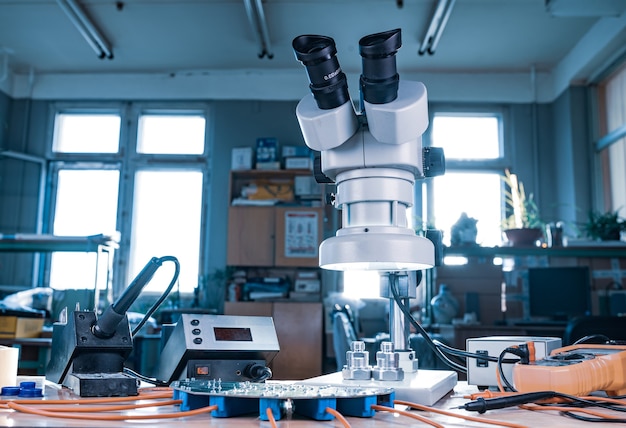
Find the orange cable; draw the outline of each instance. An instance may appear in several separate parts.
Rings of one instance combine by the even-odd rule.
[[[272,411],[271,407],[267,407],[266,410],[266,414],[270,423],[273,428],[277,428],[277,424]]]
[[[485,390],[480,392],[474,393],[468,395],[464,395],[463,398],[471,400],[475,400],[479,398],[483,398],[485,399],[489,398],[493,398],[512,395],[517,393],[510,392],[506,392],[487,390]]]
[[[138,396],[112,397],[87,398],[73,399],[53,399],[49,400],[45,399],[37,402],[37,404],[94,404],[111,403],[132,401],[145,400],[168,398],[172,399],[172,393],[160,392],[162,393],[149,393],[151,394],[142,393]],[[8,399],[0,400],[0,404],[14,403],[23,404],[33,404],[33,399],[18,399],[14,400]]]
[[[502,384],[502,382],[499,369],[496,366],[496,378],[497,382],[498,390],[500,393],[506,393],[506,392]]]
[[[583,397],[579,397],[579,398],[591,401],[607,402],[608,403],[626,406],[626,400],[624,399],[617,399],[608,397],[594,396],[581,396]]]
[[[410,418],[415,419],[435,427],[438,428],[445,428],[444,426],[438,423],[420,415],[413,413],[397,409],[390,407],[378,405],[372,405],[371,408],[375,410],[382,411],[387,411],[399,414]]]
[[[167,413],[151,415],[92,415],[94,414],[85,415],[70,413],[59,413],[52,411],[43,410],[15,403],[16,402],[11,402],[7,405],[12,409],[25,413],[48,417],[52,417],[85,420],[83,419],[112,421],[117,420],[134,420],[157,419],[167,419],[180,418],[207,413],[218,409],[218,406],[214,405],[208,406],[193,410],[174,413]]]
[[[426,406],[406,401],[398,400],[394,400],[394,404],[405,405],[419,410],[432,412],[463,419],[483,423],[504,426],[514,428],[527,428],[526,426],[518,424],[507,422],[493,420],[489,419],[470,416],[447,411]]]
[[[80,412],[85,413],[98,412],[117,411],[128,410],[151,407],[155,407],[171,405],[177,405],[182,403],[182,400],[169,400],[167,401],[163,401],[152,403],[133,404],[123,405],[85,406],[87,405],[76,406],[71,406],[47,408],[46,410],[52,412]],[[37,403],[33,403],[32,409],[38,407],[35,407]]]
[[[518,406],[524,410],[539,411],[548,411],[548,410],[564,412],[576,412],[583,413],[602,418],[611,419],[621,419],[624,417],[620,416],[610,415],[608,414],[584,408],[553,406],[526,405],[525,405]]]
[[[330,414],[334,416],[340,421],[345,428],[350,428],[351,426],[349,422],[347,420],[340,412],[335,409],[328,407],[326,407],[325,411]]]

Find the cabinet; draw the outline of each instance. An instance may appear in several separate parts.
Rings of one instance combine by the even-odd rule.
[[[231,171],[230,192],[231,201],[238,202],[229,206],[227,264],[233,266],[248,267],[318,267],[318,249],[323,236],[324,212],[322,206],[307,206],[303,204],[312,205],[311,199],[301,200],[293,194],[295,176],[311,176],[311,171],[289,170],[277,171]],[[274,186],[267,191],[269,195],[276,190],[285,205],[271,205],[267,199],[254,199],[246,200],[238,199],[246,185],[263,186]]]
[[[229,315],[254,316],[269,316],[273,317],[280,348],[279,352],[270,365],[273,373],[273,379],[280,380],[299,380],[322,375],[322,366],[323,348],[322,344],[323,330],[323,309],[321,303],[301,302],[225,302],[224,314]]]

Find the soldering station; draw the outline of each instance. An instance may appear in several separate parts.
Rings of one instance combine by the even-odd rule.
[[[538,413],[553,410],[562,416],[558,421],[626,422],[626,350],[626,343],[598,335],[583,337],[571,344],[551,335],[489,335],[468,338],[463,349],[445,343],[425,328],[410,306],[430,269],[443,265],[444,249],[442,231],[427,228],[418,234],[408,219],[415,202],[415,186],[425,180],[446,174],[446,159],[442,149],[421,144],[429,125],[427,86],[420,82],[401,79],[396,66],[396,54],[402,45],[402,31],[398,28],[363,36],[357,43],[362,66],[358,86],[359,100],[353,100],[348,89],[348,78],[340,64],[334,39],[326,35],[302,34],[292,40],[293,52],[308,76],[310,93],[298,102],[294,113],[306,146],[318,155],[312,168],[315,181],[333,189],[328,196],[328,205],[340,212],[340,227],[318,247],[319,267],[331,271],[375,271],[378,275],[379,295],[387,304],[388,330],[373,350],[367,339],[355,337],[345,355],[345,364],[319,376],[303,379],[273,380],[272,365],[282,349],[273,316],[214,314],[182,311],[173,322],[161,325],[155,369],[150,376],[129,368],[127,362],[137,345],[137,335],[170,295],[184,266],[174,255],[154,256],[108,308],[65,308],[53,326],[50,356],[43,378],[2,385],[2,407],[11,411],[42,415],[48,419],[72,417],[85,405],[91,419],[129,421],[151,418],[136,405],[117,405],[125,401],[161,402],[172,411],[156,410],[153,418],[166,417],[180,423],[190,423],[197,417],[209,415],[227,425],[229,420],[248,418],[254,426],[301,420],[325,426],[336,421],[346,426],[361,420],[375,421],[388,414],[396,415],[394,422],[411,418],[434,426],[463,425],[467,419],[472,426],[495,425],[521,427],[496,410],[514,408]],[[133,328],[127,315],[155,274],[165,263],[175,266],[169,285]],[[427,350],[445,369],[424,368],[411,344],[411,335],[420,335]],[[428,419],[438,413],[446,416],[444,425]],[[455,404],[444,410],[433,406],[442,400]],[[106,406],[124,413],[108,414]],[[455,391],[462,383],[464,392]]]

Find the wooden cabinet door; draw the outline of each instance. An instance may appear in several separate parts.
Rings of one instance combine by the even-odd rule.
[[[274,266],[274,243],[275,211],[273,207],[230,206],[229,209],[228,232],[227,264],[233,266]]]
[[[225,302],[224,307],[224,314],[227,315],[256,316],[264,316],[271,317],[273,310],[273,302]]]
[[[319,303],[274,302],[273,317],[281,350],[275,358],[272,365],[274,374],[273,378],[279,380],[300,380],[322,375],[322,358],[323,352],[322,347],[323,305]]]
[[[276,207],[275,238],[275,265],[290,267],[317,267],[319,263],[319,247],[323,234],[323,220],[324,214],[322,208],[304,207]]]

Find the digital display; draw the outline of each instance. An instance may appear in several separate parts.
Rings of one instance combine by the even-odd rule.
[[[240,328],[218,327],[214,327],[214,333],[216,341],[252,341],[252,337],[250,328]]]

